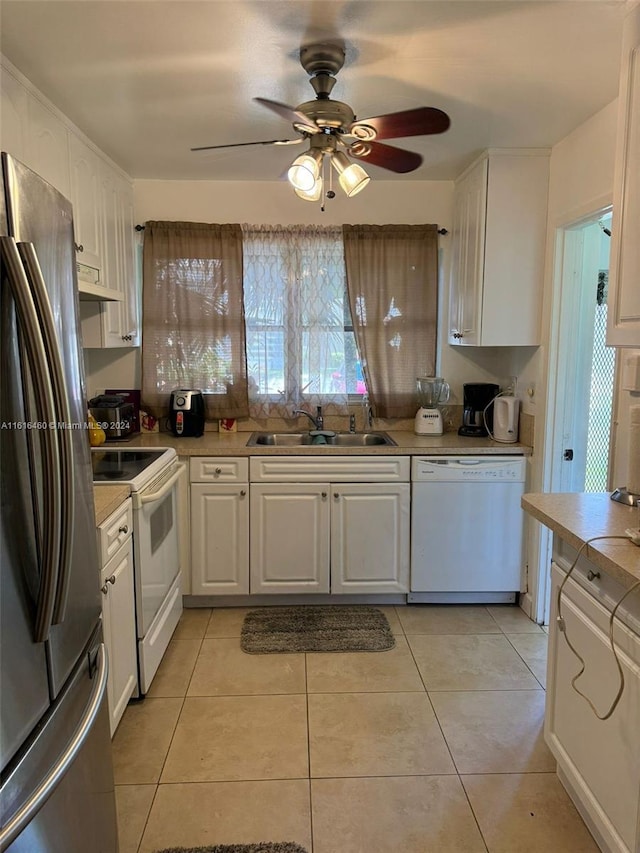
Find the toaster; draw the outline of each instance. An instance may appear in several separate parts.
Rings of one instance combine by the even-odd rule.
[[[195,437],[200,436],[204,433],[205,416],[204,399],[201,391],[188,389],[175,389],[170,396],[169,426],[174,435],[180,437]]]
[[[135,408],[133,404],[126,402],[124,397],[120,395],[100,395],[89,400],[90,411],[94,419],[104,430],[107,441],[128,439],[134,432],[135,428]]]

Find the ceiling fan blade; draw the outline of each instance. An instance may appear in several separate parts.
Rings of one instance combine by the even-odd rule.
[[[310,133],[317,133],[321,131],[318,125],[301,112],[297,111],[292,107],[285,104],[267,99],[256,97],[253,100],[276,113],[281,117],[295,125],[303,127],[305,132]]]
[[[228,148],[249,146],[256,145],[290,145],[302,143],[302,138],[298,139],[288,140],[275,140],[235,143],[207,146],[195,147],[190,149],[192,152]]]
[[[422,107],[419,108],[355,121],[350,127],[348,132],[362,139],[381,139],[398,138],[442,133],[450,127],[450,120],[447,114],[436,108]],[[370,128],[374,129],[371,135]]]
[[[422,156],[416,153],[373,141],[357,141],[347,148],[348,154],[356,158],[388,170],[399,173],[411,172],[419,167],[423,161]]]

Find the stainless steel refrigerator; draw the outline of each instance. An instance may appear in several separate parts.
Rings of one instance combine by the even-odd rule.
[[[2,264],[0,299],[0,759],[0,850],[20,853],[114,853],[118,848],[113,775],[106,692],[107,662],[102,639],[99,569],[93,507],[90,451],[86,428],[86,400],[79,329],[72,207],[51,185],[13,158],[2,153],[3,194],[0,203],[0,237]]]

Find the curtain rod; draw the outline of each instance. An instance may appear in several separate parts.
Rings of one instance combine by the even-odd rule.
[[[437,233],[444,236],[448,234],[449,233],[447,229],[445,228],[442,228],[438,229]],[[144,231],[146,226],[138,224],[136,225],[135,226],[135,230],[138,232]]]

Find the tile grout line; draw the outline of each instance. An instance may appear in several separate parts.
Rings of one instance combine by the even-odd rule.
[[[419,667],[415,658],[413,650],[407,638],[407,642],[413,659],[421,680],[424,686],[426,695],[442,737],[450,757],[459,783],[467,802],[486,852],[489,853],[488,845],[479,823],[478,819],[469,798],[452,751],[444,732],[442,725],[432,701],[429,690],[427,689]],[[493,618],[486,607],[485,609],[489,616]]]
[[[313,803],[311,771],[311,756],[309,703],[308,680],[308,671],[307,662],[308,655],[305,651],[304,656],[305,688],[306,718],[307,726],[307,744],[308,766],[308,791],[309,813],[309,821],[311,849],[310,853],[313,853],[314,844],[313,821]]]
[[[546,692],[546,687],[538,677],[514,644],[511,640],[509,636],[505,634],[506,639],[514,649],[515,651],[522,660],[538,683],[539,683],[541,688]],[[536,636],[534,633],[532,636]]]
[[[189,685],[195,669],[195,661],[194,666],[182,700],[181,706],[173,729],[173,733],[161,768],[159,773],[158,780],[155,784],[155,791],[148,810],[136,849],[137,853],[139,853],[150,818],[155,801],[157,797],[160,785],[160,780],[173,740],[184,704]],[[211,610],[202,638],[200,638],[200,646],[196,660],[200,652],[206,631],[212,615],[213,610]],[[165,697],[168,698],[181,698],[179,697]],[[166,698],[164,697],[155,697],[158,698]]]

